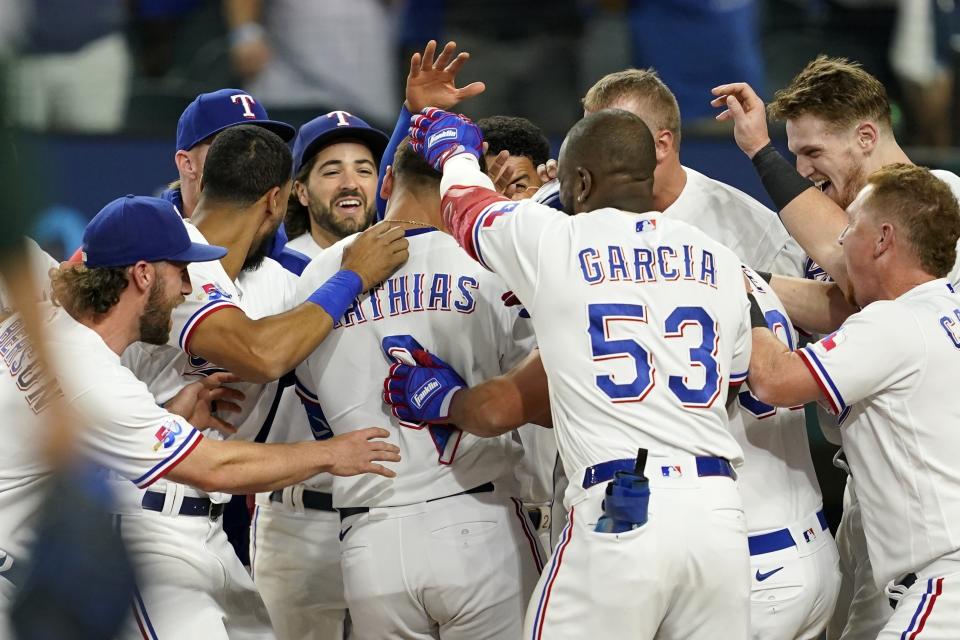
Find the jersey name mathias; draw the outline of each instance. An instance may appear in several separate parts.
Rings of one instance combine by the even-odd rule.
[[[17,319],[0,334],[0,356],[8,370],[9,375],[14,378],[18,388],[24,395],[25,400],[35,414],[39,414],[55,400],[63,396],[62,390],[56,379],[50,376],[35,359],[35,352],[30,344],[22,320]]]
[[[411,313],[442,311],[469,314],[476,309],[476,293],[480,285],[475,276],[444,273],[413,273],[394,276],[371,290],[369,294],[358,297],[347,309],[343,317],[334,325],[334,329],[347,328],[356,325]]]

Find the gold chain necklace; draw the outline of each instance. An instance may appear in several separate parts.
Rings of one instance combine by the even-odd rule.
[[[387,222],[404,223],[423,227],[432,228],[436,228],[435,225],[418,221],[408,220],[394,219],[390,219],[385,221]]]

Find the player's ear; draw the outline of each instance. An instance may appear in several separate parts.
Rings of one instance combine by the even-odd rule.
[[[672,132],[668,130],[661,130],[656,133],[655,139],[655,150],[657,165],[661,164],[670,154],[674,152],[674,136]]]
[[[575,192],[577,206],[589,199],[592,194],[593,180],[591,173],[588,169],[578,166],[576,170],[578,175],[577,182],[577,187]]]
[[[264,196],[266,207],[266,211],[267,217],[272,218],[276,216],[281,210],[281,197],[283,189],[281,185],[270,189]]]
[[[295,180],[293,184],[293,189],[296,196],[301,205],[305,207],[309,207],[309,197],[307,185],[299,180]]]
[[[392,193],[394,186],[394,178],[392,170],[392,165],[388,165],[386,168],[382,185],[380,191],[380,197],[384,200],[388,200]]]
[[[884,253],[893,247],[896,239],[895,227],[889,222],[884,222],[879,225],[879,234],[876,240],[874,250],[874,258],[878,258]]]
[[[158,276],[156,268],[144,261],[139,261],[130,267],[130,281],[137,292],[146,292],[150,290]]]
[[[866,121],[859,124],[856,130],[857,143],[863,153],[868,154],[872,152],[878,142],[879,136],[879,130],[874,122]]]
[[[178,150],[175,155],[175,163],[177,167],[179,175],[183,177],[187,176],[192,177],[196,177],[196,170],[191,155],[186,151]]]

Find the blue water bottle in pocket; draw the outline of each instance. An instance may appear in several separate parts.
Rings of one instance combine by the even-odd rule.
[[[647,454],[646,449],[639,449],[634,471],[618,471],[607,485],[602,506],[603,514],[596,524],[595,531],[602,533],[620,533],[636,529],[647,522],[650,491],[649,482],[644,473]]]

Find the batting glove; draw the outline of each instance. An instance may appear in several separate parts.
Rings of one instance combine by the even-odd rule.
[[[412,148],[434,168],[439,171],[443,171],[443,166],[448,159],[465,153],[472,155],[479,160],[482,153],[482,134],[479,128],[469,119],[461,115],[451,113],[434,108],[425,108],[422,112],[411,117],[410,138]]]
[[[449,409],[453,395],[459,390],[467,386],[465,382],[455,370],[443,361],[424,350],[414,350],[411,354],[418,365],[414,366],[398,362],[391,366],[389,375],[384,382],[383,401],[391,406],[393,415],[403,421],[408,422],[445,423],[449,418]]]

